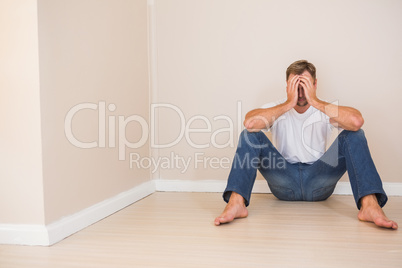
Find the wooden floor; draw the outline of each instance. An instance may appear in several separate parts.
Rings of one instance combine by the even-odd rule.
[[[217,227],[213,225],[213,220],[225,208],[220,194],[212,193],[164,193],[158,192],[83,230],[50,247],[37,247],[0,245],[0,268],[23,267],[50,267],[54,268],[67,267],[247,267],[387,267],[402,267],[402,229],[395,231],[379,228],[370,223],[357,221],[357,213],[352,196],[332,196],[327,201],[314,203],[277,201],[271,194],[253,194],[249,211],[249,217],[235,222]],[[388,216],[398,222],[402,227],[402,197],[390,197],[389,202],[385,209]]]

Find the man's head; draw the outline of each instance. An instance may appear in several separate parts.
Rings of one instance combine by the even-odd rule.
[[[290,75],[292,74],[296,75],[300,75],[304,73],[306,71],[310,74],[313,79],[313,82],[315,82],[316,78],[316,70],[315,66],[311,63],[305,60],[300,60],[293,63],[287,68],[286,73],[286,81],[288,81]]]
[[[311,63],[305,60],[300,60],[293,63],[287,68],[286,73],[286,81],[288,82],[293,76],[297,75],[306,76],[311,81],[314,86],[317,86],[316,71],[316,70],[315,66]],[[308,103],[302,85],[299,85],[298,90],[298,97],[297,106],[302,107],[303,107],[309,104]]]

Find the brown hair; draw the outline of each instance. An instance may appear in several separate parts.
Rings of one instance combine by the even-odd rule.
[[[286,82],[291,74],[300,75],[305,71],[307,70],[311,75],[315,82],[316,78],[316,69],[314,65],[306,60],[298,60],[300,61],[296,61],[289,66],[286,71]]]

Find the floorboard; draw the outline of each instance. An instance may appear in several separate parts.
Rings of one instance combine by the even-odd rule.
[[[343,196],[335,195],[322,202],[286,202],[278,200],[270,194],[253,194],[248,217],[217,227],[213,225],[214,218],[220,214],[225,205],[221,198],[221,194],[213,193],[186,193],[158,192],[77,233],[50,247],[0,245],[0,267],[5,268],[21,267],[39,268],[56,267],[230,267],[394,267],[402,267],[402,235],[401,230],[394,231],[376,227],[375,225],[357,220],[357,211],[352,196]],[[389,202],[384,209],[388,217],[396,221],[402,226],[402,197],[390,197]]]

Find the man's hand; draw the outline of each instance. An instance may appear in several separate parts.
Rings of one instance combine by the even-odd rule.
[[[286,91],[287,89],[287,101],[286,101],[290,106],[290,108],[292,108],[296,106],[298,99],[298,89],[300,82],[300,76],[298,75],[294,75],[291,79],[287,81],[287,86]]]
[[[300,81],[300,85],[301,85],[304,91],[304,94],[308,103],[313,106],[314,106],[314,101],[315,103],[318,99],[316,95],[316,91],[317,87],[316,83],[309,78],[309,77],[301,75],[302,76],[299,76]]]
[[[300,75],[300,84],[304,91],[304,94],[308,103],[312,106],[319,110],[327,115],[330,119],[331,124],[342,128],[346,130],[355,131],[359,130],[363,124],[364,120],[361,114],[357,109],[350,107],[340,106],[328,103],[318,99],[316,95],[317,82],[305,75]]]
[[[283,114],[290,110],[296,106],[298,101],[298,89],[300,85],[301,81],[299,75],[295,75],[287,81],[287,101],[274,107],[263,109],[255,109],[247,113],[244,121],[244,125],[249,132],[257,132],[271,127],[275,121],[277,119]]]

